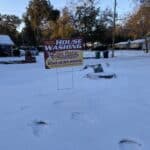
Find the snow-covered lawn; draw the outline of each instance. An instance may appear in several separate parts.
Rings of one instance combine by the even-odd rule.
[[[142,145],[139,146],[133,146],[132,150],[147,150],[150,149],[150,68],[150,55],[145,54],[142,52],[124,52],[118,51],[115,58],[103,59],[90,59],[84,60],[84,65],[79,67],[47,70],[44,67],[43,55],[37,56],[37,63],[33,64],[4,65],[0,65],[0,150],[127,150],[131,150],[130,146],[126,149],[123,144],[121,146],[118,142],[124,139],[132,140]],[[82,69],[85,64],[98,64],[98,62],[102,64],[106,72],[115,72],[118,78],[110,79],[105,79],[93,80],[85,77],[86,74],[92,72],[92,69],[82,70]],[[72,86],[72,69],[73,73],[74,88],[67,90],[57,90],[58,86],[57,79],[57,72],[59,75],[59,84],[60,88],[68,88]],[[0,61],[5,60],[10,58],[0,58]]]

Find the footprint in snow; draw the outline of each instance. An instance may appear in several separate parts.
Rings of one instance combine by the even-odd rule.
[[[53,104],[56,105],[62,104],[64,101],[54,101]]]
[[[119,146],[120,150],[141,150],[141,146],[143,146],[138,142],[134,140],[128,139],[123,139],[119,142]]]
[[[44,131],[48,128],[49,124],[45,121],[40,120],[36,120],[34,121],[29,125],[32,127],[33,135],[37,137],[38,137],[43,134]]]
[[[80,112],[72,112],[71,115],[71,119],[74,120],[81,120],[82,118],[82,113]]]
[[[20,110],[23,111],[30,108],[30,106],[26,105],[22,106],[21,106]]]

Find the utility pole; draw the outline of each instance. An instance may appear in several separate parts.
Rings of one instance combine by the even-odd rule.
[[[112,57],[116,56],[115,55],[114,52],[115,54],[115,44],[116,30],[116,12],[117,4],[117,0],[114,0],[114,8],[113,21],[113,31],[112,44]]]
[[[147,37],[148,39],[147,35],[145,35],[144,31],[145,19],[146,18],[142,17],[142,24],[143,30],[142,28],[143,32],[143,36],[145,40],[145,52],[148,53],[149,51],[148,41]],[[140,0],[140,4],[141,3],[143,8],[150,7],[150,0]],[[143,15],[144,14],[140,15],[143,16]]]

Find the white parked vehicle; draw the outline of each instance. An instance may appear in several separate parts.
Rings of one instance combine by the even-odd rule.
[[[29,50],[32,54],[33,55],[35,56],[39,54],[39,53],[38,49],[33,47],[34,48],[30,48]]]
[[[19,50],[20,52],[20,56],[25,56],[25,50],[21,49]]]
[[[147,43],[147,48],[150,49],[150,37],[147,37],[147,42],[146,39],[139,39],[131,41],[120,42],[115,44],[115,48],[118,49],[136,49],[139,50],[137,49],[141,50],[145,50],[146,49],[146,45]]]

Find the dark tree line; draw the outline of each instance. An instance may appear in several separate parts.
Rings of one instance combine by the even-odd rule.
[[[48,25],[49,21],[56,21],[59,17],[60,13],[59,10],[53,9],[53,7],[49,1],[45,0],[30,0],[30,1],[25,14],[24,13],[23,18],[25,25],[25,26],[22,31],[22,36],[24,40],[24,43],[27,44],[31,45],[33,44],[37,45],[41,43],[44,39],[44,35],[43,34],[44,30],[48,30]]]
[[[0,14],[0,34],[6,34],[10,35],[17,45],[40,45],[45,40],[53,38],[58,38],[75,37],[80,36],[84,38],[88,42],[93,42],[97,41],[106,44],[112,44],[113,28],[113,13],[111,9],[106,8],[105,10],[101,10],[100,5],[96,0],[76,0],[77,2],[71,5],[73,6],[65,7],[61,12],[53,7],[49,0],[30,0],[25,12],[23,15],[22,19],[21,19],[14,15],[4,15]],[[116,42],[122,41],[130,39],[140,38],[150,33],[149,28],[150,24],[149,23],[150,18],[149,11],[150,13],[150,8],[141,6],[140,5],[136,11],[129,15],[124,20],[117,23],[116,28]],[[23,27],[21,32],[18,31],[18,27],[24,23],[24,27]]]
[[[4,15],[0,14],[0,34],[6,34],[10,36],[14,41],[16,44],[22,42],[18,39],[20,39],[20,35],[17,29],[19,26],[21,22],[21,19],[18,19],[20,18],[14,15],[6,15],[6,14]]]

